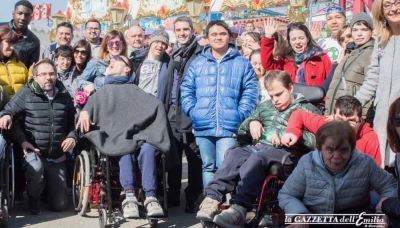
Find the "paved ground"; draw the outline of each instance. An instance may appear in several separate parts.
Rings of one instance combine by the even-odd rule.
[[[69,210],[59,213],[50,212],[42,207],[42,214],[38,216],[33,216],[26,213],[25,206],[17,206],[10,212],[9,225],[8,227],[13,228],[29,227],[36,228],[94,228],[99,227],[97,210],[92,210],[87,217],[81,217],[75,213],[70,202]],[[200,228],[201,226],[195,218],[195,214],[189,214],[185,213],[183,208],[185,204],[184,199],[184,194],[181,194],[181,206],[179,209],[178,207],[169,209],[169,218],[167,222],[160,222],[157,227],[164,228]],[[129,220],[120,225],[121,228],[144,227],[142,228],[149,227],[147,220]],[[183,176],[182,185],[183,183],[183,190],[187,184],[187,164],[184,160]]]

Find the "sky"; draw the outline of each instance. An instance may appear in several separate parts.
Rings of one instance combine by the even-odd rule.
[[[12,12],[14,8],[15,4],[18,0],[2,0],[1,3],[2,3],[2,7],[0,9],[0,22],[9,21],[12,19]],[[52,4],[52,6],[51,15],[55,14],[58,10],[62,10],[62,12],[64,12],[66,8],[67,4],[67,0],[31,0],[29,1],[33,4],[41,4],[45,3],[48,4],[48,3]],[[34,21],[32,22],[36,25],[44,26],[47,25],[47,20],[41,20],[39,21]],[[5,4],[3,3],[6,2]]]

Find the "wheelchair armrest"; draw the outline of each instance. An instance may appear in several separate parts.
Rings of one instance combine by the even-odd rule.
[[[247,134],[233,134],[232,137],[237,141],[240,146],[249,145],[251,145],[253,143],[253,139],[252,139],[251,135]]]

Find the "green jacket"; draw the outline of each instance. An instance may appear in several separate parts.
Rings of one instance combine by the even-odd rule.
[[[326,96],[325,109],[326,107],[325,115],[330,115],[334,114],[334,106],[338,98],[345,95],[349,95],[354,96],[359,89],[363,83],[367,72],[369,68],[370,63],[374,45],[374,39],[372,39],[360,47],[354,50],[343,59],[337,67],[335,71]],[[364,119],[367,119],[367,112],[373,103],[373,99],[363,107],[363,112],[362,114]],[[343,78],[342,75],[342,70],[343,72]],[[345,79],[345,82],[342,81]]]
[[[266,101],[258,105],[251,115],[241,125],[239,129],[238,133],[242,135],[246,134],[250,134],[249,125],[251,121],[258,121],[263,124],[264,131],[262,136],[259,142],[271,145],[270,138],[275,133],[280,139],[286,131],[287,126],[289,118],[292,112],[299,109],[307,111],[313,113],[318,114],[322,113],[314,106],[308,102],[302,94],[294,93],[294,101],[286,110],[282,111],[277,110],[273,104],[271,100]],[[303,144],[310,149],[315,149],[315,136],[311,133],[307,131],[303,131]]]

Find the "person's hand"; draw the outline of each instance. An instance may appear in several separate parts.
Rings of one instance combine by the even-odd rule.
[[[32,151],[39,155],[41,155],[40,150],[37,148],[36,148],[30,143],[26,141],[22,143],[21,142],[21,147],[23,151],[24,155],[29,151]]]
[[[376,208],[374,208],[378,211],[381,211],[381,207],[383,202],[384,201],[390,197],[382,197],[376,206]]]
[[[3,129],[7,130],[11,128],[12,122],[11,116],[9,115],[4,115],[4,116],[0,118],[0,128]]]
[[[261,136],[264,131],[262,124],[258,121],[254,120],[255,121],[251,121],[249,125],[250,133],[253,139],[255,140],[259,140]]]
[[[275,134],[271,135],[269,140],[270,140],[273,145],[279,146],[281,145],[281,141],[279,137]]]
[[[266,18],[268,19],[264,20],[264,36],[267,38],[271,38],[278,30],[278,25],[273,18]]]
[[[74,148],[76,144],[75,139],[71,138],[67,138],[62,142],[61,146],[63,150],[63,152],[67,152]]]
[[[335,120],[335,119],[334,115],[328,115],[330,116],[326,116],[325,121],[327,122],[331,122]]]
[[[293,146],[296,142],[297,144],[298,139],[299,138],[295,135],[291,133],[286,133],[282,136],[281,140],[281,144],[284,145],[288,147]]]
[[[76,125],[76,129],[78,129],[79,125],[81,129],[80,129],[82,133],[88,132],[90,128],[90,126],[95,125],[90,119],[89,113],[86,111],[81,111],[79,115],[79,117],[78,121]]]
[[[321,27],[319,23],[313,23],[310,29],[309,30],[311,34],[313,39],[316,40],[320,39],[322,36],[322,31]]]
[[[83,89],[85,93],[88,97],[95,92],[94,84],[92,83],[89,84],[83,88]]]
[[[81,95],[76,95],[75,99],[78,103],[82,101],[83,100],[83,96]]]

